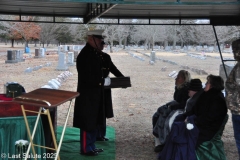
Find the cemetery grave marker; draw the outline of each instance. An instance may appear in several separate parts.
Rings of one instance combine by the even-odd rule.
[[[74,62],[74,53],[72,52],[68,52],[68,58],[67,58],[68,60],[67,65],[69,66],[71,66],[75,65]]]
[[[52,87],[48,85],[45,85],[40,88],[42,88],[53,89]]]
[[[168,76],[171,77],[177,72],[175,71],[171,71],[173,72],[170,72]]]
[[[20,50],[16,50],[16,54],[18,62],[24,62],[25,60],[23,57],[23,51],[21,52]]]
[[[18,62],[16,52],[16,50],[7,50],[7,61],[6,59],[5,63],[17,63]]]
[[[68,69],[68,66],[66,64],[66,57],[65,53],[61,52],[60,52],[58,56],[58,65],[56,69],[57,70],[62,70],[63,71]]]
[[[161,71],[166,71],[167,67],[165,65],[162,69],[161,67]]]

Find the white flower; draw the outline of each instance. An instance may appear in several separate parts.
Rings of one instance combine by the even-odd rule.
[[[25,146],[29,144],[30,143],[26,140],[21,140],[23,139],[17,141],[16,140],[15,145],[21,145]]]
[[[188,122],[186,127],[188,130],[192,130],[194,128],[193,124],[189,123]]]

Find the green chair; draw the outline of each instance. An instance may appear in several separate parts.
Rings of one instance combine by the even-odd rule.
[[[215,135],[210,141],[207,141],[203,143],[198,147],[196,151],[197,159],[200,160],[226,160],[226,156],[224,150],[224,145],[222,140],[221,139],[225,125],[227,122],[229,117],[228,114],[227,114],[222,124],[222,125],[219,130]]]

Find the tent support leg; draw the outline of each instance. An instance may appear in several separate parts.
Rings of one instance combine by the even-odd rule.
[[[212,24],[213,28],[213,29],[215,36],[218,47],[218,48],[220,55],[223,66],[226,77],[227,80],[228,77],[225,66],[223,59],[222,54],[219,43],[216,32],[214,24],[213,26]]]

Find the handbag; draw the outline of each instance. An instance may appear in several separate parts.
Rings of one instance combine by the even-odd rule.
[[[26,91],[24,89],[23,86],[16,82],[6,82],[8,83],[4,84],[4,90],[7,98],[8,97],[14,98],[21,95],[23,95],[21,94]]]

